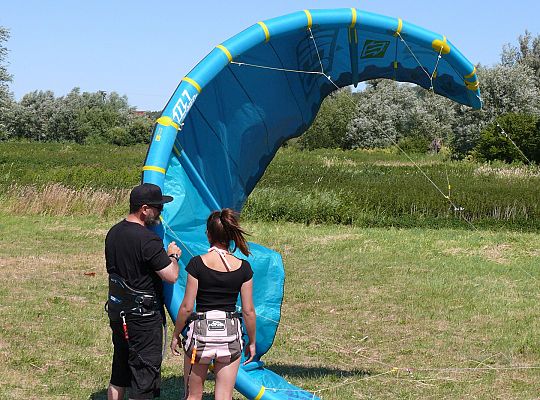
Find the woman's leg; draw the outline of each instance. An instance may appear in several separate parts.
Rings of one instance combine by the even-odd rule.
[[[236,378],[240,363],[240,357],[237,360],[231,363],[227,364],[223,363],[215,362],[214,375],[215,373],[215,400],[231,400],[235,383]]]
[[[193,368],[191,370],[191,375],[190,373],[191,363],[190,365],[191,358],[184,354],[184,386],[186,394],[185,399],[192,400],[198,400],[202,399],[204,384],[207,375],[209,364],[201,364],[197,363],[193,364]]]

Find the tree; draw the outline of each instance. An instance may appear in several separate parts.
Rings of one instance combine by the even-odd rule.
[[[20,102],[14,105],[7,125],[12,137],[43,141],[51,140],[49,133],[49,123],[53,115],[57,112],[58,108],[57,102],[52,91],[34,91],[23,96]]]
[[[522,154],[523,153],[529,161],[540,162],[540,120],[539,116],[524,114],[508,113],[497,118],[482,131],[481,137],[474,149],[473,154],[475,158],[481,161],[488,161],[499,160],[507,162],[520,161],[526,161]]]
[[[80,130],[80,141],[84,142],[88,141],[93,142],[109,142],[109,129],[117,127],[127,127],[129,115],[132,110],[128,103],[127,97],[121,96],[114,92],[104,96],[102,92],[98,92],[94,93],[84,92],[81,97],[81,106],[77,112],[77,118]]]
[[[540,78],[540,35],[533,38],[531,33],[526,30],[524,34],[519,36],[518,41],[518,46],[513,45],[508,43],[503,47],[503,51],[501,57],[501,63],[505,66],[514,66],[518,64],[522,64],[530,68],[534,71],[534,75],[538,78]],[[540,85],[540,79],[536,82]]]
[[[499,116],[508,113],[518,113],[536,115],[540,115],[540,88],[535,84],[536,80],[533,72],[528,66],[521,64],[509,65],[497,65],[491,68],[478,66],[477,73],[479,78],[481,95],[483,102],[482,110],[472,111],[468,107],[456,105],[456,121],[453,127],[455,138],[452,144],[454,151],[457,155],[464,156],[474,148],[480,139],[482,130]]]
[[[408,84],[403,84],[381,79],[368,82],[368,88],[358,95],[356,116],[349,125],[344,144],[348,148],[363,148],[386,147],[399,142],[403,143],[414,144],[414,148],[419,150],[422,146],[426,152],[430,142],[434,139],[448,140],[451,136],[454,111],[449,100],[424,89]]]
[[[9,38],[9,31],[0,25],[0,139],[8,137],[6,123],[9,119],[9,115],[13,102],[12,94],[9,89],[9,84],[12,80],[12,76],[8,73],[7,66],[7,53],[8,51],[4,44]]]
[[[348,87],[335,92],[326,98],[321,105],[320,109],[313,123],[306,132],[299,140],[300,147],[305,149],[328,148],[338,148],[342,146],[347,130],[348,123],[354,115],[355,109],[355,101]]]

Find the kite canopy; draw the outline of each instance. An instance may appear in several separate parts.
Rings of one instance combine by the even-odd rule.
[[[481,107],[476,69],[447,38],[398,19],[352,9],[304,10],[255,24],[216,47],[181,81],[158,120],[143,171],[143,181],[157,184],[174,196],[174,202],[166,205],[163,215],[163,235],[165,242],[176,241],[183,247],[182,263],[186,265],[192,255],[206,252],[205,220],[211,211],[225,207],[240,210],[282,143],[305,132],[314,120],[323,99],[334,90],[370,79],[381,78],[414,83],[461,104],[477,109]],[[259,359],[271,347],[280,317],[280,310],[283,293],[284,270],[279,254],[256,244],[250,244],[253,255],[249,258],[254,270],[254,298],[257,314],[257,361],[240,370],[236,388],[249,398],[265,399],[302,398],[315,398],[313,394],[298,390],[271,372],[264,369]],[[166,304],[174,320],[184,293],[185,274],[183,270],[177,284],[165,286]]]

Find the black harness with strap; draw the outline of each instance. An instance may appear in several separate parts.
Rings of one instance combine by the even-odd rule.
[[[109,274],[109,288],[108,299],[106,305],[106,309],[111,321],[119,321],[125,316],[131,315],[144,317],[148,316],[152,316],[161,311],[163,306],[162,300],[158,297],[155,291],[140,290],[132,288],[126,283],[124,279],[115,273]]]
[[[105,310],[107,311],[110,321],[115,322],[122,322],[124,337],[127,342],[129,347],[144,364],[159,374],[160,372],[158,368],[141,357],[137,350],[130,343],[126,317],[130,315],[142,317],[150,317],[162,312],[163,308],[163,304],[162,299],[158,297],[155,291],[140,290],[130,287],[123,278],[114,273],[109,273],[109,288],[108,299],[105,305]],[[165,336],[166,337],[166,318],[163,319]],[[166,339],[165,338],[163,350],[162,359],[164,356]]]

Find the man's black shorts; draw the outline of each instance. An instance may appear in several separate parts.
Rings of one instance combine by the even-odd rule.
[[[114,349],[111,378],[110,383],[116,386],[128,388],[129,399],[151,399],[160,396],[162,349],[163,341],[161,319],[156,319],[156,323],[146,324],[142,327],[135,323],[128,322],[129,346],[125,338],[121,322],[110,322]]]

